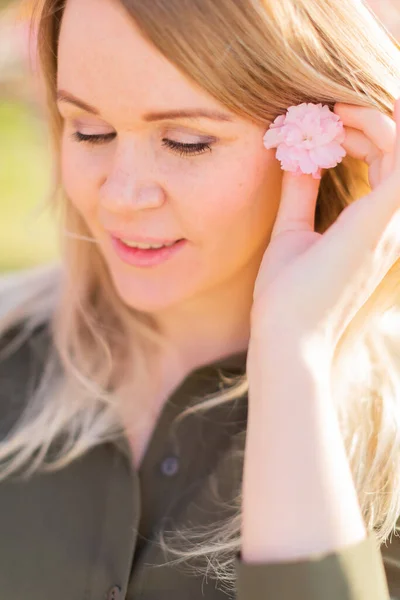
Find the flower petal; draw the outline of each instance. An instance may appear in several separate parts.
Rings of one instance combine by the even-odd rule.
[[[318,171],[318,166],[312,159],[310,155],[309,151],[307,151],[300,157],[299,161],[299,165],[302,172],[306,174],[310,174],[314,173]]]
[[[311,174],[314,178],[321,178],[321,168],[332,168],[338,164],[347,153],[341,145],[346,137],[342,121],[327,105],[308,103],[303,103],[296,106],[292,106],[287,109],[286,115],[281,115],[275,119],[264,136],[263,140],[266,148],[277,147],[276,158],[280,160],[282,169],[297,173]]]
[[[332,168],[338,164],[346,154],[344,149],[339,143],[333,142],[327,145],[314,148],[310,150],[310,155],[312,160],[322,168]]]

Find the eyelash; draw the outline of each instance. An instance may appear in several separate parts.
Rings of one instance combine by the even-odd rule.
[[[164,138],[162,144],[182,156],[184,156],[201,154],[209,150],[211,153],[212,149],[209,143],[196,143],[192,144],[186,143],[180,143]],[[92,145],[105,143],[115,137],[115,133],[87,135],[76,130],[71,136],[73,140],[82,143],[87,143]]]

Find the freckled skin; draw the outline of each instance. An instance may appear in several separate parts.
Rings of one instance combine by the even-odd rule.
[[[59,51],[58,87],[84,100],[99,110],[101,117],[92,115],[67,103],[59,103],[59,109],[65,120],[62,148],[62,174],[64,187],[70,199],[85,219],[94,237],[98,240],[120,297],[131,307],[158,315],[161,319],[181,322],[180,327],[195,327],[195,322],[207,323],[214,336],[236,327],[249,314],[255,278],[272,229],[280,196],[282,173],[274,151],[265,149],[261,141],[266,128],[237,117],[185,77],[139,34],[133,23],[118,4],[109,0],[68,0],[61,28]],[[132,234],[171,238],[183,237],[189,240],[186,249],[171,260],[154,268],[138,268],[123,263],[113,251],[106,229],[123,229]],[[181,108],[205,108],[221,110],[236,118],[233,122],[219,122],[206,119],[145,122],[141,118],[145,112]],[[182,156],[162,144],[163,137],[182,143],[211,142],[212,151],[192,156]],[[71,140],[71,134],[76,130],[88,134],[116,132],[117,137],[100,145],[92,146]]]

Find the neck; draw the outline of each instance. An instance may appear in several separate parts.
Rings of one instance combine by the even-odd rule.
[[[250,320],[255,274],[251,272],[236,276],[217,288],[209,290],[200,297],[191,298],[175,307],[171,307],[160,313],[153,315],[159,330],[171,349],[171,355],[178,369],[185,373],[206,364],[212,363],[224,357],[247,349],[250,336]]]

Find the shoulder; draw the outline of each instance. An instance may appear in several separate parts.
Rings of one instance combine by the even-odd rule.
[[[61,271],[61,265],[56,264],[41,265],[17,271],[0,274],[0,427],[14,408],[20,407],[21,402],[29,397],[38,381],[43,370],[51,344],[50,326],[49,322],[57,302]]]
[[[51,347],[51,337],[49,324],[47,323],[28,328],[24,322],[7,329],[0,337],[0,438],[4,437],[23,410],[29,398],[37,387],[43,372]]]

